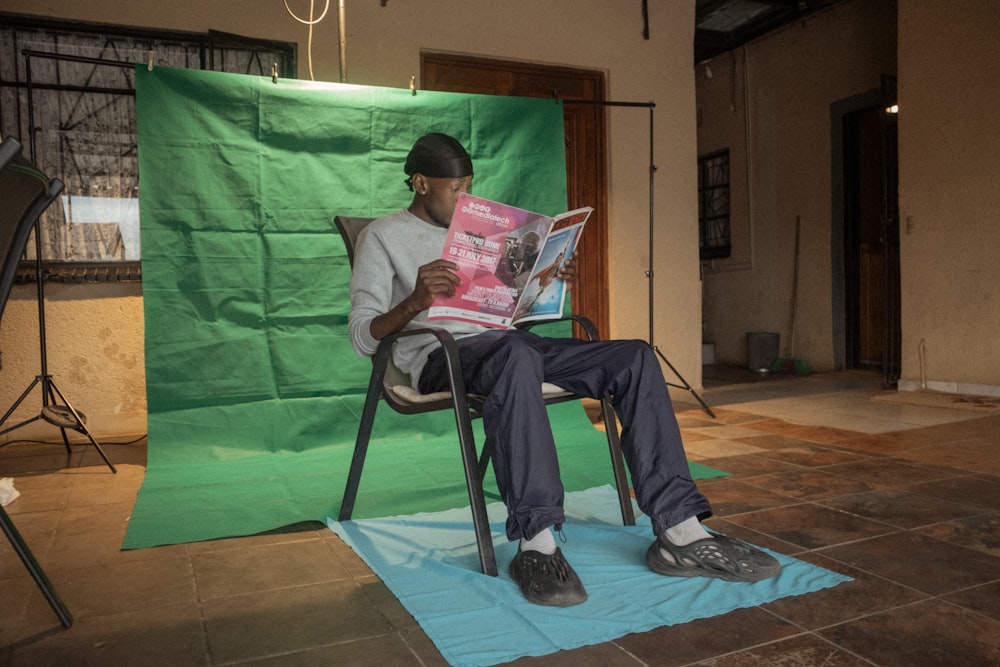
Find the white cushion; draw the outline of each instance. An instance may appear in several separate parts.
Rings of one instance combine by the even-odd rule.
[[[423,394],[410,386],[406,385],[395,385],[386,388],[401,400],[411,403],[426,403],[441,400],[449,399],[451,396],[451,392],[445,391]],[[567,392],[561,388],[551,383],[543,383],[541,387],[544,398]]]

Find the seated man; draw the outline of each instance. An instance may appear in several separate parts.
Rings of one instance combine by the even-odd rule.
[[[699,521],[711,515],[710,505],[692,481],[664,377],[651,348],[643,341],[588,341],[541,337],[524,330],[498,330],[447,319],[433,323],[450,331],[457,340],[467,391],[486,396],[483,412],[484,430],[495,446],[493,462],[499,490],[508,511],[507,538],[521,542],[508,570],[530,602],[564,607],[584,602],[587,592],[556,544],[552,530],[561,531],[564,499],[555,445],[541,391],[543,381],[583,396],[598,398],[609,396],[622,425],[621,442],[640,510],[650,517],[656,538],[645,554],[650,569],[664,575],[717,577],[733,581],[756,581],[776,575],[780,566],[774,558],[740,541],[707,532]],[[415,194],[409,207],[370,223],[358,241],[351,284],[350,336],[358,354],[372,356],[381,338],[407,328],[428,326],[427,311],[438,294],[454,294],[458,281],[455,264],[440,258],[458,194],[469,191],[474,171],[471,158],[459,142],[446,134],[432,133],[417,139],[405,162],[406,183]],[[394,362],[414,379],[414,386],[424,393],[447,390],[445,356],[433,336],[404,338],[395,345]],[[560,279],[575,280],[575,260],[571,257],[559,271]]]

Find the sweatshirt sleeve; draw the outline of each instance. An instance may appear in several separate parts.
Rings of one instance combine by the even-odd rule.
[[[393,268],[388,254],[378,234],[372,234],[370,228],[366,228],[359,236],[350,286],[351,309],[348,324],[350,338],[355,351],[362,356],[371,356],[375,353],[379,341],[371,335],[370,326],[373,319],[391,310],[392,282]]]

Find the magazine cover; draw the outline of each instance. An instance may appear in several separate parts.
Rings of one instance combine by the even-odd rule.
[[[508,205],[463,193],[457,203],[441,258],[456,262],[462,283],[453,297],[439,297],[429,311],[428,319],[456,319],[498,328],[508,328],[512,323],[520,292],[535,265],[542,242],[552,226],[552,218]]]
[[[453,297],[439,297],[429,311],[428,320],[453,319],[477,323],[497,328],[508,328],[522,321],[557,318],[561,316],[566,292],[565,282],[556,277],[560,266],[574,251],[592,208],[577,209],[554,218],[463,193],[456,208],[441,257],[458,263],[462,283]]]

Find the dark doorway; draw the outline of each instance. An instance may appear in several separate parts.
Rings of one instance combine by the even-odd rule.
[[[878,104],[846,113],[842,116],[843,158],[843,232],[845,364],[847,368],[881,369],[886,386],[898,382],[900,365],[899,234],[897,207],[897,176],[896,112],[892,90],[887,90]]]
[[[579,276],[576,288],[572,292],[572,311],[584,315],[594,322],[603,338],[609,337],[608,265],[608,229],[605,133],[605,111],[602,105],[568,104],[564,106],[568,204],[570,208],[592,206],[595,210],[587,224],[578,253]],[[422,53],[421,82],[425,89],[439,91],[549,98],[580,101],[603,101],[605,93],[604,73],[598,71],[540,65],[530,63],[432,53]]]

